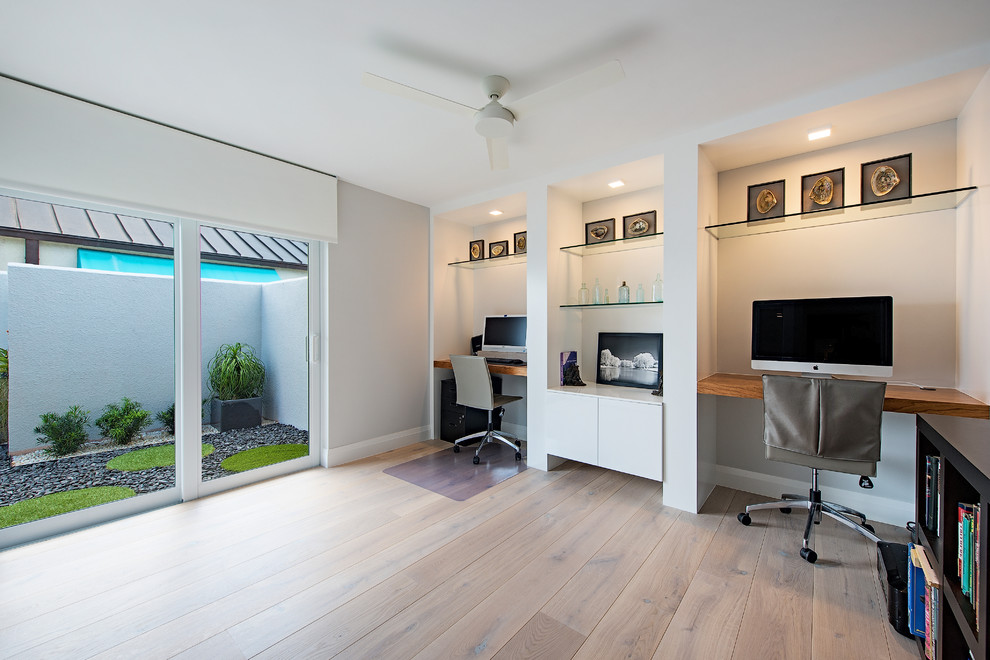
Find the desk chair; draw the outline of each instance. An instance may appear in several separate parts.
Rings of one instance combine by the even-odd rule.
[[[460,451],[460,445],[469,443],[478,438],[482,439],[478,446],[473,461],[474,465],[480,463],[479,453],[486,444],[499,441],[515,449],[515,460],[521,460],[521,443],[510,434],[493,430],[493,412],[504,405],[523,398],[519,396],[494,395],[487,360],[483,357],[450,355],[454,373],[457,396],[457,405],[488,411],[488,425],[487,430],[456,439],[453,449],[455,453]]]
[[[744,526],[751,523],[750,513],[756,510],[776,508],[789,514],[792,506],[807,508],[808,514],[800,556],[810,563],[817,561],[817,554],[808,546],[814,524],[819,524],[823,514],[860,533],[876,543],[880,541],[862,513],[841,505],[823,501],[818,484],[819,469],[861,475],[860,487],[873,488],[869,477],[876,475],[876,464],[880,459],[880,437],[881,419],[886,383],[878,382],[770,375],[763,375],[764,424],[764,440],[767,459],[806,466],[812,469],[811,487],[807,498],[786,493],[777,501],[748,506],[737,518]]]

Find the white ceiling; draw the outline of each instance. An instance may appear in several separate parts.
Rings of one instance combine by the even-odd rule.
[[[374,2],[311,0],[173,0],[165,3],[122,0],[0,0],[0,73],[336,175],[349,182],[429,206],[490,190],[505,190],[548,171],[617,153],[643,143],[825,90],[838,85],[990,44],[990,2],[975,0],[872,2],[847,0],[813,3],[773,0],[698,2],[694,0],[506,0],[483,3],[467,0],[381,0]],[[506,103],[612,59],[621,60],[625,81],[520,120],[509,140],[510,168],[490,172],[483,139],[475,133],[470,120],[360,86],[361,72],[369,71],[472,106],[482,106],[481,77],[497,72],[511,81]]]

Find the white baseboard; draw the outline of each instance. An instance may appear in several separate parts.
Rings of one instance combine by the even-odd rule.
[[[913,503],[872,495],[865,489],[848,490],[821,486],[823,499],[836,502],[863,512],[869,520],[882,522],[901,527],[908,521],[914,519],[914,507]],[[764,496],[771,500],[778,497],[783,493],[806,494],[810,487],[810,482],[802,481],[725,466],[716,465],[716,481],[718,485]]]
[[[365,440],[340,447],[330,448],[325,466],[329,467],[340,465],[420,442],[430,440],[429,426],[423,426]]]

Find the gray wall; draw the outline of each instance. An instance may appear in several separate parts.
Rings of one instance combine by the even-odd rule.
[[[0,321],[6,316],[9,329],[10,367],[10,451],[19,452],[37,447],[37,436],[33,432],[42,412],[64,412],[70,405],[80,405],[97,418],[105,405],[128,395],[154,413],[166,408],[174,400],[174,358],[173,281],[171,277],[114,273],[67,268],[10,264],[6,275],[0,277],[0,315]],[[299,354],[303,340],[289,337],[304,335],[307,314],[305,278],[293,282],[262,284],[202,280],[203,390],[207,396],[206,366],[219,345],[238,341],[254,346],[270,369],[265,415],[305,429],[307,425],[307,371],[304,359],[291,359],[294,343]],[[266,319],[263,289],[271,286]],[[265,346],[266,333],[273,346]]]
[[[307,308],[308,278],[299,278],[290,280],[261,284],[261,356],[267,367],[267,382],[264,397],[264,410],[267,417],[305,430],[309,428],[308,383],[308,367],[305,347],[308,319]]]
[[[329,301],[330,343],[329,444],[331,449],[419,429],[428,425],[428,386],[430,374],[428,294],[429,290],[429,209],[340,181],[338,217],[339,244],[329,246]]]

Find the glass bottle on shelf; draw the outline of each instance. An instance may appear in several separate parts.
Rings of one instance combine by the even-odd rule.
[[[618,303],[630,303],[630,290],[626,283],[626,281],[622,281],[622,283],[618,289]]]
[[[601,287],[599,282],[599,278],[595,278],[595,284],[593,294],[593,304],[602,304],[603,300]]]
[[[645,294],[644,289],[642,283],[639,283],[637,287],[636,294],[636,302],[641,303],[645,302]]]
[[[606,288],[604,292],[604,304],[609,304],[610,302],[608,289]]]
[[[586,283],[582,283],[579,293],[578,300],[579,304],[585,305],[590,303],[590,292],[586,285]]]
[[[653,302],[662,302],[663,298],[663,283],[659,272],[653,284],[652,296]]]

